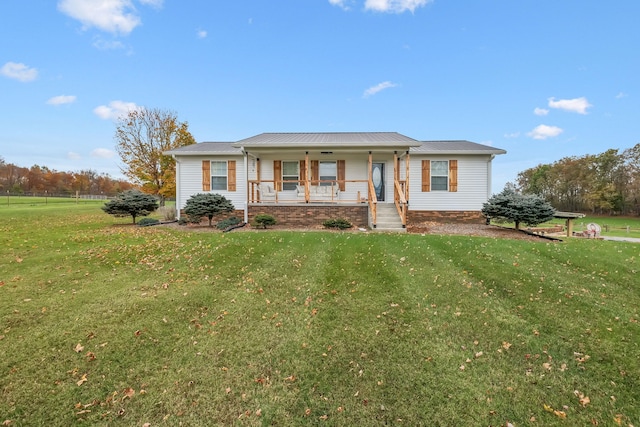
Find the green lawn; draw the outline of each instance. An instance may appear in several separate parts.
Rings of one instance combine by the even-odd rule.
[[[125,425],[252,426],[276,425],[377,426],[381,425],[432,426],[495,426],[640,425],[640,292],[639,288],[640,248],[638,244],[575,239],[560,243],[470,237],[269,231],[193,233],[159,227],[134,227],[128,218],[114,219],[99,211],[102,203],[0,207],[0,421],[13,426]]]

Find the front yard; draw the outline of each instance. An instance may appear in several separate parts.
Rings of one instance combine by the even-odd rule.
[[[0,424],[65,426],[82,423],[97,425],[352,425],[534,425],[640,425],[640,398],[636,389],[640,372],[640,292],[637,279],[640,268],[640,244],[575,239],[562,243],[470,236],[279,231],[189,233],[164,227],[134,227],[103,214],[97,206],[0,209]]]

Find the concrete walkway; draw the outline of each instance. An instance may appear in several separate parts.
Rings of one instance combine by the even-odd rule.
[[[640,243],[640,238],[624,237],[605,236],[601,236],[601,238],[605,240],[616,241],[631,242],[636,243]]]

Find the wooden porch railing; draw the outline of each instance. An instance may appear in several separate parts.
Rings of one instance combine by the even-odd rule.
[[[377,222],[377,198],[374,186],[372,180],[368,180],[368,197],[367,199],[369,204],[372,224],[375,229]]]
[[[394,182],[394,202],[397,210],[402,222],[403,227],[406,227],[407,221],[408,202],[407,201],[407,191],[406,181],[402,181],[395,179]]]
[[[365,203],[369,199],[368,195],[362,196],[368,184],[370,184],[368,180],[345,180],[343,181],[347,191],[340,191],[336,197],[335,193],[339,186],[338,182],[334,180],[309,180],[305,181],[261,180],[249,180],[248,195],[248,199],[249,203],[308,203],[320,202],[341,203]],[[292,184],[299,185],[304,187],[304,198],[299,198],[296,190],[283,190],[285,184]],[[313,186],[321,186],[330,188],[329,194],[320,196],[316,195],[311,191]],[[270,186],[273,191],[269,193],[259,190],[261,183],[263,186]],[[349,184],[356,185],[356,188],[360,187],[364,191],[349,189]],[[344,194],[349,194],[349,198]],[[370,193],[370,189],[366,192]]]

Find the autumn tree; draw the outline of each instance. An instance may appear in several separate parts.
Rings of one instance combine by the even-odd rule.
[[[188,124],[184,122],[179,122],[175,113],[158,109],[142,109],[130,111],[126,116],[119,119],[115,132],[116,149],[124,165],[122,172],[130,179],[141,186],[142,190],[146,193],[158,196],[160,200],[160,205],[164,205],[165,198],[175,196],[175,160],[170,156],[164,155],[163,152],[184,146],[194,144],[195,140],[188,130]]]
[[[155,197],[151,195],[143,193],[138,190],[128,190],[119,194],[113,199],[103,205],[102,210],[106,213],[118,217],[126,217],[131,216],[135,225],[136,222],[136,218],[142,216],[146,216],[158,209],[158,203]]]

